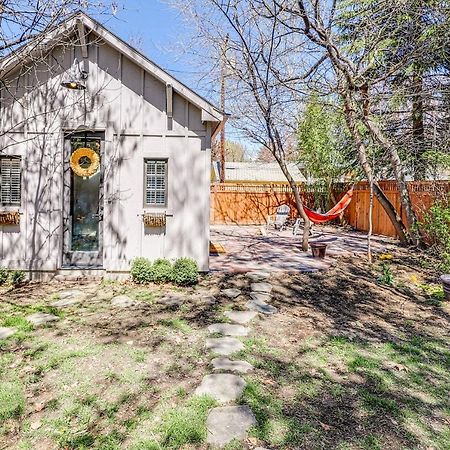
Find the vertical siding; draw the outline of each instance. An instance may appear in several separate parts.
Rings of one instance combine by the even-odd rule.
[[[105,132],[103,163],[104,167],[104,268],[111,270],[128,270],[131,259],[141,255],[148,258],[190,256],[195,258],[203,270],[208,269],[209,193],[210,130],[202,123],[200,110],[175,92],[173,98],[173,126],[170,131],[167,126],[165,85],[107,45],[94,41],[89,47],[86,99],[87,108],[86,125]],[[16,92],[28,107],[24,108],[16,102],[12,104],[3,91],[2,110],[2,129],[16,124],[15,145],[8,149],[9,153],[23,155],[22,218],[20,226],[13,230],[0,227],[0,257],[3,263],[16,267],[54,270],[60,267],[62,250],[63,140],[62,128],[73,129],[84,122],[83,92],[66,90],[60,87],[60,82],[66,78],[74,57],[82,60],[80,47],[56,48],[46,62],[36,65],[24,76],[16,76]],[[146,157],[167,158],[169,162],[168,187],[167,224],[165,230],[145,229],[142,224],[143,211],[161,210],[143,207],[143,164]],[[24,131],[19,134],[18,123],[25,120]]]

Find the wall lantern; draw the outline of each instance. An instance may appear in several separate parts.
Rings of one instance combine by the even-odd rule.
[[[79,61],[75,58],[67,76],[68,78],[62,82],[61,81],[61,86],[72,90],[86,90],[86,85],[85,81],[88,77],[88,73],[84,66],[84,61]]]

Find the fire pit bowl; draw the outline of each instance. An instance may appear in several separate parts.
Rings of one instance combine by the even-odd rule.
[[[445,298],[448,301],[450,301],[450,274],[445,274],[440,277],[441,282],[442,282]]]
[[[311,242],[310,245],[312,253],[313,258],[321,258],[321,259],[325,258],[326,250],[328,245],[327,243],[319,242]]]

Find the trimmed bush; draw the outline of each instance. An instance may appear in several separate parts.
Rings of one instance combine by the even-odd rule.
[[[6,283],[8,279],[8,270],[4,268],[0,268],[0,285],[2,285]]]
[[[10,277],[11,283],[15,286],[17,286],[23,283],[25,279],[25,274],[23,271],[19,270],[14,270],[10,272]]]
[[[131,266],[131,274],[132,278],[136,283],[143,284],[151,282],[153,277],[152,272],[152,265],[150,261],[146,258],[142,257],[138,257],[133,260]]]
[[[197,262],[190,258],[178,258],[175,262],[173,266],[173,270],[172,281],[177,284],[183,286],[191,285],[197,283],[198,279],[198,267]]]
[[[158,259],[154,261],[154,262],[151,268],[152,274],[152,281],[156,283],[161,283],[168,282],[172,280],[173,272],[173,267],[171,262],[165,259]]]

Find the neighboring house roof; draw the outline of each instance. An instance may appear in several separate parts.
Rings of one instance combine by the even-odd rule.
[[[75,14],[44,35],[39,36],[0,60],[0,80],[11,68],[26,63],[34,54],[38,54],[45,50],[49,50],[77,32],[80,37],[81,45],[85,45],[85,30],[91,30],[112,47],[129,58],[136,64],[167,85],[171,85],[174,91],[202,110],[202,121],[218,123],[213,133],[217,133],[227,118],[227,115],[208,101],[178,80],[144,55],[124,41],[91,17],[80,11]]]
[[[225,162],[225,182],[252,182],[259,183],[266,182],[268,183],[287,182],[286,178],[279,166],[277,162]],[[293,178],[297,182],[303,182],[307,180],[300,171],[301,167],[294,163],[287,163],[288,169]],[[212,181],[218,181],[220,178],[220,162],[214,160],[213,165]]]

